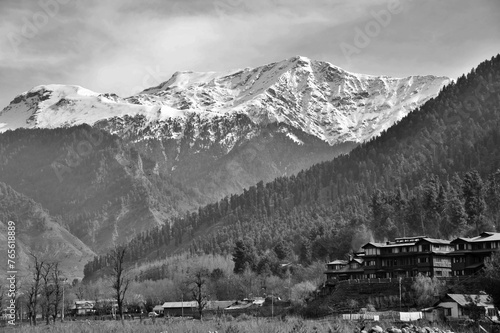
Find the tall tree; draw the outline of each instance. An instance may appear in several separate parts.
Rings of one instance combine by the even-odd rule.
[[[124,325],[123,307],[125,296],[129,286],[131,280],[128,273],[129,273],[125,266],[126,247],[122,246],[117,246],[111,251],[110,262],[112,271],[110,277],[112,282],[112,286],[117,301],[118,309],[122,323]]]
[[[484,185],[480,175],[477,170],[473,170],[466,173],[464,179],[463,187],[463,191],[465,202],[465,209],[468,216],[468,221],[469,225],[474,226],[476,235],[480,232],[480,227],[483,221],[483,214],[485,210],[486,204],[484,198]]]
[[[255,248],[251,240],[245,239],[247,240],[237,240],[234,247],[233,252],[233,260],[235,264],[234,268],[234,272],[238,274],[243,273],[247,265],[254,270],[256,263],[256,254]]]
[[[30,320],[30,324],[36,326],[37,322],[36,323],[37,312],[38,300],[41,289],[42,277],[42,273],[45,267],[46,263],[36,255],[32,253],[29,254],[32,258],[33,262],[29,269],[31,271],[31,275],[29,279],[27,293],[27,301],[28,315]]]
[[[191,275],[190,281],[191,289],[193,300],[197,302],[197,309],[201,320],[203,311],[208,304],[209,296],[207,291],[208,289],[208,284],[210,276],[210,273],[208,269],[203,267],[199,267]]]
[[[47,326],[50,322],[51,313],[51,305],[53,301],[53,296],[55,289],[51,278],[51,274],[54,264],[50,263],[46,263],[46,264],[42,266],[41,274],[42,282],[42,290],[43,298],[42,309],[42,313],[45,318]]]
[[[54,290],[54,292],[52,304],[53,310],[52,314],[54,323],[55,323],[57,316],[59,312],[59,307],[62,303],[63,299],[63,292],[65,278],[62,277],[62,272],[59,268],[59,263],[57,262],[53,264],[51,276]],[[64,317],[61,309],[61,321],[63,321]]]
[[[500,230],[500,169],[499,169],[488,178],[486,194],[486,200],[488,207],[488,211],[495,226],[497,230]]]

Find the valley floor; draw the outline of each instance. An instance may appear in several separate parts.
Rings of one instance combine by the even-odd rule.
[[[390,329],[396,327],[401,327],[401,324],[386,322],[363,323],[354,321],[349,323],[334,317],[317,320],[306,320],[298,318],[275,319],[263,318],[255,318],[243,316],[236,319],[231,318],[225,319],[214,319],[201,321],[197,320],[176,318],[170,319],[158,318],[154,320],[149,319],[126,321],[123,325],[118,321],[94,321],[90,320],[74,321],[52,324],[48,326],[42,323],[37,326],[19,325],[6,330],[7,332],[26,333],[52,332],[57,333],[88,333],[109,332],[132,333],[144,333],[148,332],[163,333],[250,333],[256,332],[261,333],[286,333],[290,332],[305,333],[311,332],[318,333],[328,333],[359,332],[365,324],[367,330],[377,325],[382,329],[386,328],[388,332],[399,332]],[[460,333],[470,332],[470,328],[457,329],[441,328],[435,327],[424,331],[435,333],[449,333],[453,332]],[[421,332],[421,327],[410,325],[405,332]]]

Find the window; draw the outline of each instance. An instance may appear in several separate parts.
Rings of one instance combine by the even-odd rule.
[[[436,276],[443,276],[443,272],[441,271],[436,271]]]
[[[444,308],[444,315],[447,316],[451,316],[451,308]]]

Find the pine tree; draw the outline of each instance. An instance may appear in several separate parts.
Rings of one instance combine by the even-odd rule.
[[[475,227],[475,232],[476,234],[480,233],[480,226],[482,225],[484,216],[483,215],[485,210],[486,204],[484,198],[484,187],[482,179],[477,170],[473,170],[466,173],[464,179],[463,189],[463,193],[465,201],[465,210],[467,214],[468,218],[468,225]]]

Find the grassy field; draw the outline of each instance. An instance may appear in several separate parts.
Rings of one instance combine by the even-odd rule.
[[[292,318],[283,320],[259,318],[251,318],[234,320],[216,319],[203,321],[195,320],[186,320],[178,319],[170,320],[159,318],[154,322],[150,319],[142,320],[126,321],[123,326],[120,321],[87,321],[69,322],[52,324],[48,326],[44,324],[40,324],[35,327],[24,325],[9,329],[5,332],[34,333],[48,332],[61,333],[90,333],[105,332],[138,333],[154,332],[159,333],[207,333],[211,332],[224,333],[248,333],[252,332],[267,333],[300,333],[313,332],[322,333],[345,332],[353,332],[354,326],[351,326],[346,323],[322,321],[320,322],[308,321],[297,318]]]
[[[291,317],[283,320],[266,318],[257,318],[242,316],[237,319],[231,317],[206,320],[202,321],[182,318],[169,319],[157,318],[154,322],[150,319],[125,321],[123,326],[120,321],[71,321],[46,325],[42,323],[35,327],[24,324],[19,326],[7,328],[0,328],[0,332],[33,333],[96,333],[100,332],[143,333],[149,332],[162,333],[280,333],[344,333],[359,332],[362,322],[348,322],[337,319],[309,320]],[[366,330],[377,324],[384,328],[399,326],[389,322],[375,323],[366,323]],[[457,333],[470,333],[472,329],[463,327],[453,327],[451,331]],[[450,332],[448,327],[441,327],[435,332]],[[410,332],[419,331],[417,327]]]

